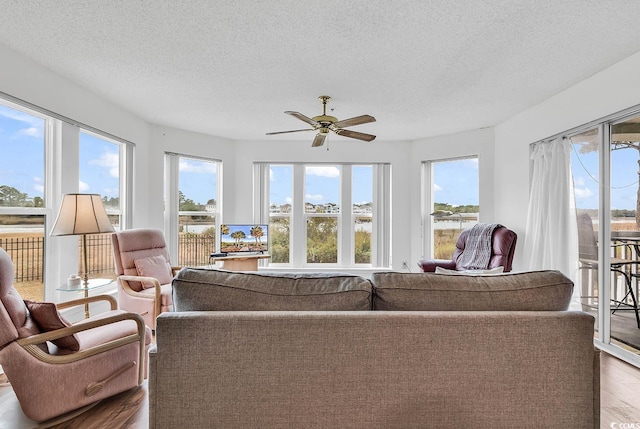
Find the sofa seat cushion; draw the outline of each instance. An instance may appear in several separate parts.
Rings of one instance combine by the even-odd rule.
[[[415,311],[562,311],[568,309],[573,290],[573,282],[558,271],[549,270],[514,273],[509,273],[487,276],[467,276],[426,273],[401,273],[389,272],[372,274],[372,281],[374,292],[373,310]]]
[[[324,310],[370,310],[372,303],[372,288],[369,280],[355,275],[332,273],[272,273],[236,272],[217,270],[185,268],[178,273],[173,282],[174,311],[260,311],[281,310],[285,311]]]

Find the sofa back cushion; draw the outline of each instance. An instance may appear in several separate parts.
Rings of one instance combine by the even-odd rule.
[[[372,305],[372,287],[370,281],[362,277],[348,274],[322,273],[299,274],[295,273],[261,273],[237,272],[202,269],[183,268],[173,280],[173,298],[175,311],[266,311],[289,310],[293,311],[316,310],[370,310]]]
[[[421,311],[558,311],[567,310],[572,297],[573,283],[560,272],[548,270],[482,276],[472,276],[425,273],[397,273],[393,272],[375,273],[371,277],[374,293],[373,310]]]

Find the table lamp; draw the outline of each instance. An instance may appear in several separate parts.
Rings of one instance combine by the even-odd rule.
[[[60,210],[57,217],[50,235],[54,236],[77,235],[82,235],[83,257],[83,285],[86,291],[89,284],[87,246],[86,235],[113,232],[114,230],[103,205],[99,194],[64,194]]]

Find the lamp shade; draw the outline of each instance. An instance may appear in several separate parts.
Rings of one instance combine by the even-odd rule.
[[[51,233],[52,236],[75,235],[115,232],[103,205],[99,194],[64,194],[60,210]]]

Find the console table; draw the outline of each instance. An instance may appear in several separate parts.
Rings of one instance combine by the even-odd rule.
[[[209,263],[221,261],[223,269],[231,271],[258,271],[258,260],[270,258],[270,255],[266,254],[259,254],[241,255],[235,254],[237,255],[219,256],[210,255]]]

